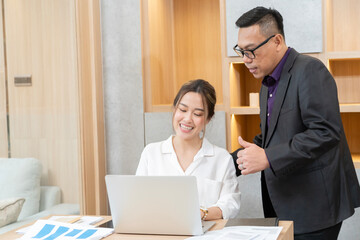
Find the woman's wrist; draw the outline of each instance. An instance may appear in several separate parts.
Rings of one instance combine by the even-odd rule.
[[[201,218],[202,220],[206,220],[206,218],[208,214],[208,209],[203,207],[200,208],[201,212]]]

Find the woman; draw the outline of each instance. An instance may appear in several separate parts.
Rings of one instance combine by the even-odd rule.
[[[236,217],[240,207],[240,193],[231,155],[225,150],[210,143],[204,136],[206,126],[214,115],[214,111],[216,100],[216,94],[214,88],[207,81],[199,79],[190,81],[182,86],[175,98],[173,104],[173,127],[175,134],[164,141],[155,143],[148,144],[143,151],[137,171],[135,175],[165,175],[196,176],[199,194],[201,216],[203,220],[227,219]]]

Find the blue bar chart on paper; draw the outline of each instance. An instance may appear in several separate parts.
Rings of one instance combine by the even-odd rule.
[[[113,233],[113,228],[97,228],[90,226],[85,225],[77,224],[64,223],[55,221],[47,220],[39,220],[34,223],[26,233],[19,239],[22,240],[34,239],[41,240],[70,240],[81,239],[83,240],[90,239],[94,240],[103,238]]]

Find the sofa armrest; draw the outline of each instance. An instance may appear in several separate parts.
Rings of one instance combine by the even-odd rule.
[[[17,228],[25,227],[24,225],[32,223],[39,219],[52,215],[79,215],[80,213],[80,208],[79,204],[71,204],[61,203],[63,204],[58,204],[36,214],[28,217],[19,221],[13,223],[0,228],[0,235],[9,231],[13,230]],[[2,239],[1,236],[0,239]]]
[[[80,208],[79,204],[66,203],[62,203],[54,206],[49,209],[47,209],[47,213],[48,212],[52,215],[79,215],[80,213]]]
[[[40,212],[52,207],[53,206],[60,204],[61,200],[61,191],[59,187],[57,186],[41,186],[40,203]]]

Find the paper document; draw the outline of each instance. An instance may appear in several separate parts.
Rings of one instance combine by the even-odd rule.
[[[226,227],[221,230],[211,231],[206,232],[204,235],[187,238],[189,240],[246,240],[276,240],[278,237],[283,227],[272,227],[250,226],[234,226],[232,227]]]
[[[52,216],[46,220],[62,222],[67,223],[73,223],[85,225],[90,226],[95,224],[103,220],[104,219],[103,217],[91,216],[79,216],[73,215],[75,216],[70,215],[72,216]],[[32,227],[30,226],[23,228],[17,230],[16,232],[20,234],[24,234]]]
[[[65,223],[57,221],[47,220],[37,220],[28,230],[19,240],[28,240],[32,239],[43,240],[73,240],[77,239],[92,240],[97,240],[105,237],[113,233],[113,229],[109,228],[98,228],[90,227],[85,225]]]
[[[93,225],[103,220],[104,219],[103,217],[95,216],[53,216],[48,219],[48,220],[61,221],[59,222],[73,223],[87,225]]]
[[[73,216],[69,215],[71,216],[52,216],[46,220],[51,220],[56,221],[68,223],[73,223],[79,220],[80,218],[81,220],[81,216]]]

